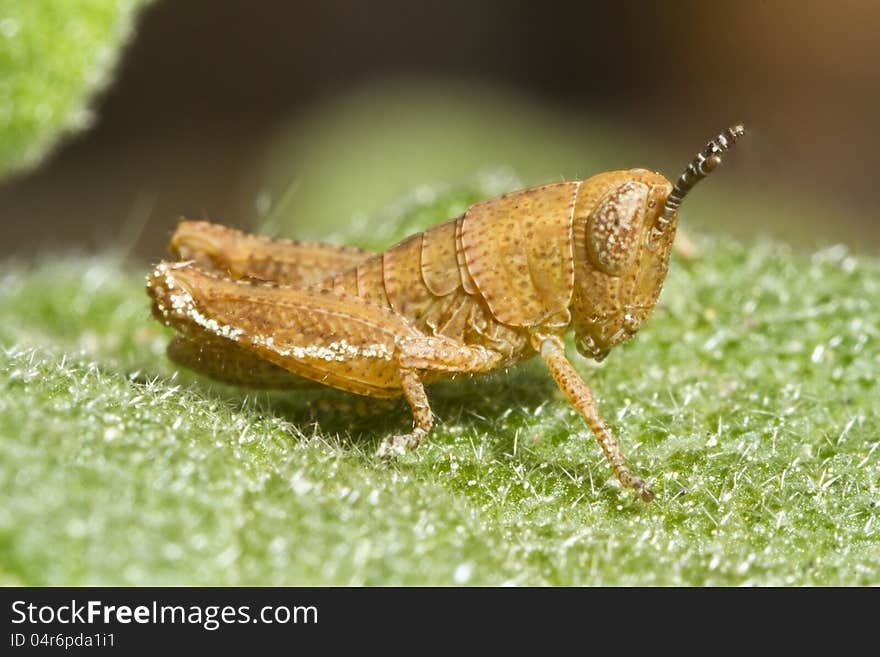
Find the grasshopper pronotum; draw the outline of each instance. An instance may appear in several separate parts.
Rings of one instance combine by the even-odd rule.
[[[644,481],[629,470],[618,443],[601,416],[589,388],[565,357],[563,338],[573,327],[579,353],[598,360],[637,331],[657,302],[666,273],[681,201],[693,186],[721,163],[721,157],[745,131],[739,124],[716,136],[694,159],[674,186],[661,174],[642,169],[607,171],[582,181],[554,183],[511,193],[472,205],[462,216],[413,235],[380,254],[335,245],[267,239],[205,222],[182,221],[169,245],[177,261],[158,264],[146,283],[156,318],[179,331],[167,350],[173,360],[220,380],[249,386],[286,387],[310,381],[373,397],[405,396],[414,417],[414,431],[388,439],[378,450],[383,459],[420,445],[434,422],[423,383],[458,374],[482,374],[540,354],[557,384],[593,431],[619,482],[649,502],[655,497]]]

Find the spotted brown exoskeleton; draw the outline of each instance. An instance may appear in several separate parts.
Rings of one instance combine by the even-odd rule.
[[[384,458],[420,445],[434,422],[423,384],[458,374],[482,374],[540,355],[561,390],[590,426],[620,483],[648,502],[655,497],[644,481],[629,470],[619,445],[600,415],[590,389],[566,358],[563,339],[570,329],[581,354],[601,361],[610,349],[633,336],[653,310],[665,278],[681,201],[694,185],[720,164],[722,155],[745,133],[739,124],[716,136],[694,159],[675,185],[658,173],[642,169],[608,171],[580,181],[554,183],[515,192],[475,204],[460,216],[411,236],[381,253],[320,243],[272,240],[205,222],[182,221],[170,242],[175,261],[159,263],[147,280],[155,317],[179,332],[167,349],[172,360],[225,382],[252,386],[284,387],[313,382],[372,397],[405,396],[415,419],[413,431],[385,440],[378,452]]]

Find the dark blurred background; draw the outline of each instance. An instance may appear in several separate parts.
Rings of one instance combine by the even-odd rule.
[[[724,176],[755,197],[787,198],[828,218],[816,240],[845,239],[864,249],[880,244],[875,188],[880,150],[877,121],[880,111],[880,2],[495,2],[330,1],[306,3],[293,0],[161,0],[144,12],[135,37],[122,58],[116,83],[96,100],[97,122],[91,130],[63,144],[39,169],[6,181],[0,189],[1,252],[27,254],[48,246],[98,247],[114,240],[128,240],[143,259],[157,259],[179,215],[208,217],[244,227],[256,223],[267,178],[267,151],[301,119],[388,80],[416,80],[424,88],[459,81],[497,96],[501,113],[506,99],[515,98],[552,116],[579,117],[610,135],[624,135],[629,154],[642,141],[648,160],[628,164],[660,167],[672,178],[706,139],[734,121],[745,121],[752,131],[746,154],[730,164]],[[339,158],[346,158],[345,143],[335,144]]]

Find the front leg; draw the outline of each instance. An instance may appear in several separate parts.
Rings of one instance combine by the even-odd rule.
[[[627,488],[633,489],[644,502],[651,502],[655,496],[644,481],[632,472],[627,465],[619,444],[600,414],[590,389],[566,358],[562,339],[557,336],[543,336],[535,335],[533,339],[537,349],[547,365],[554,379],[569,401],[585,419],[596,438],[620,483]]]

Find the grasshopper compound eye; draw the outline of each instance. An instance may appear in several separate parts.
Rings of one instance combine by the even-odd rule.
[[[649,187],[643,183],[628,181],[608,193],[593,213],[590,221],[588,242],[591,260],[604,273],[615,276],[622,274],[631,264],[637,254],[636,246],[644,224],[644,220]]]

